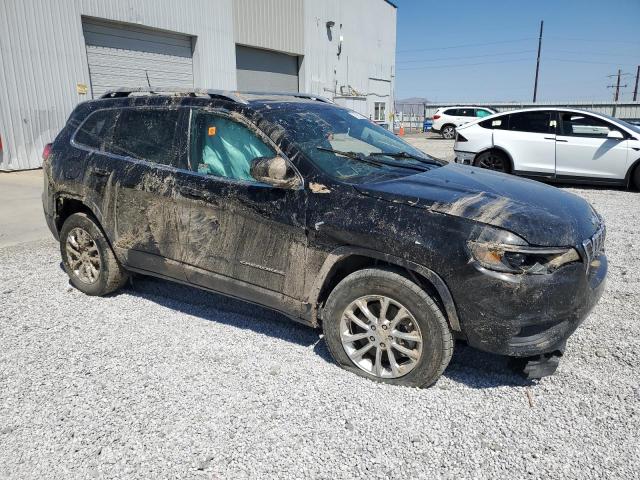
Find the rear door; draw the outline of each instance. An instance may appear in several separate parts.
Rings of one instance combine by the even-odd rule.
[[[296,299],[302,298],[306,243],[305,216],[305,191],[301,188],[282,188],[260,183],[251,177],[249,169],[252,159],[259,157],[271,157],[282,154],[269,139],[238,115],[232,116],[224,110],[195,108],[191,111],[189,157],[190,171],[181,177],[181,195],[189,199],[191,210],[189,234],[185,244],[186,273],[190,282],[211,289],[281,309],[284,296]]]
[[[474,108],[457,108],[456,122],[456,126],[459,126],[469,122],[475,119],[476,112]]]
[[[609,122],[580,112],[560,112],[560,129],[556,144],[557,172],[558,177],[590,177],[608,179],[624,179],[627,171],[629,148],[629,144],[626,133],[619,129]],[[615,130],[620,131],[625,139],[613,139],[607,138],[608,133]]]
[[[501,125],[493,129],[493,141],[494,145],[502,148],[509,153],[512,159],[515,171],[526,173],[537,174],[552,177],[555,173],[555,113],[551,111],[531,111],[510,114],[506,117],[500,117]]]
[[[107,215],[113,219],[113,247],[128,266],[182,280],[186,280],[181,264],[189,219],[190,207],[177,193],[176,175],[181,166],[176,144],[176,132],[179,122],[180,110],[175,108],[147,107],[130,107],[117,110],[115,127],[111,138],[101,153],[93,155],[92,162],[96,172],[110,178],[109,188],[105,192],[105,196],[112,198]]]

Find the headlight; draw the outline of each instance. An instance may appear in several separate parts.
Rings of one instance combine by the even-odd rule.
[[[581,261],[579,254],[574,248],[560,248],[534,247],[518,245],[514,245],[477,241],[468,243],[471,253],[476,261],[485,268],[497,271],[518,274],[545,274],[550,273],[562,266],[569,263]]]

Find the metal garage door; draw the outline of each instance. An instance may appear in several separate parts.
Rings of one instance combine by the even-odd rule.
[[[282,53],[236,45],[236,54],[237,78],[238,90],[251,91],[282,91],[299,92],[298,75],[298,57]]]
[[[192,40],[189,36],[153,30],[136,26],[118,24],[93,20],[83,19],[83,26],[92,92],[95,99],[108,90],[120,87],[145,87],[149,84],[153,87],[193,87]]]

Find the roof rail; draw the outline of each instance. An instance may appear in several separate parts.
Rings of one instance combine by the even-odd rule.
[[[294,92],[276,92],[254,91],[247,91],[245,92],[238,92],[239,95],[250,95],[258,97],[279,96],[287,96],[318,101],[324,103],[335,103],[329,99],[325,97],[313,94],[308,93]]]
[[[165,95],[188,96],[208,96],[211,98],[215,98],[233,101],[233,102],[246,104],[247,102],[236,92],[222,90],[208,89],[170,88],[166,87],[158,88],[138,87],[130,88],[124,87],[108,91],[101,96],[102,99],[113,98],[121,98],[130,96],[132,94]]]

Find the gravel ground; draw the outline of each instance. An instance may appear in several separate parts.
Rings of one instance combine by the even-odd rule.
[[[572,338],[556,375],[531,384],[509,371],[506,360],[459,344],[442,379],[433,388],[421,390],[375,384],[335,367],[317,332],[263,309],[184,286],[147,278],[139,279],[120,293],[106,298],[88,297],[69,287],[55,242],[47,241],[0,249],[0,478],[353,478],[366,476],[372,478],[636,478],[640,463],[640,305],[640,218],[638,193],[600,189],[569,189],[591,201],[607,220],[610,269],[608,288],[601,302]]]

